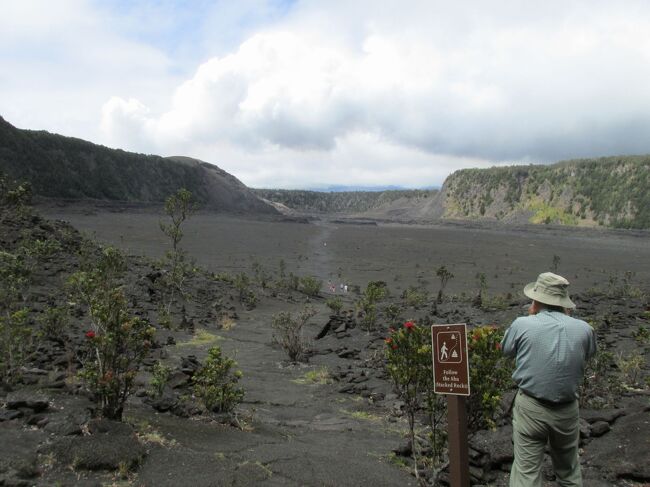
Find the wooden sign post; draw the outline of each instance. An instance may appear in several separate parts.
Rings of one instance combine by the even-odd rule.
[[[452,487],[469,487],[468,437],[467,430],[467,419],[465,403],[465,396],[469,396],[470,392],[469,375],[469,363],[467,351],[466,324],[455,324],[451,325],[431,325],[434,384],[434,393],[447,395],[450,474],[450,482]]]

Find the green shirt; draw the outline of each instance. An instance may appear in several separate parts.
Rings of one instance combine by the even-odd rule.
[[[535,315],[517,318],[507,330],[501,344],[504,355],[515,358],[515,368],[512,377],[518,387],[526,393],[540,399],[559,403],[574,400],[578,397],[578,390],[583,378],[585,363],[596,351],[596,337],[593,328],[585,322],[555,311],[543,310]]]

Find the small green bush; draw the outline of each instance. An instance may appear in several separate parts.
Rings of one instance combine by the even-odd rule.
[[[616,365],[614,354],[605,350],[599,349],[594,356],[590,359],[585,368],[584,378],[580,393],[580,405],[583,407],[589,407],[597,409],[601,408],[614,407],[621,395],[623,390],[621,378],[615,373]]]
[[[342,301],[340,297],[336,296],[336,297],[329,298],[326,302],[326,304],[330,309],[334,315],[338,316],[343,305]]]
[[[86,345],[80,356],[84,367],[79,373],[87,388],[95,396],[101,415],[110,419],[121,420],[124,404],[131,393],[139,367],[149,350],[155,330],[143,319],[131,316],[123,287],[119,281],[126,267],[126,263],[121,253],[112,247],[103,250],[98,260],[87,269],[73,274],[68,281],[71,297],[79,302],[86,310],[90,322],[85,333]]]
[[[202,402],[208,411],[220,413],[230,413],[242,402],[244,395],[244,390],[237,385],[243,374],[236,369],[237,363],[232,359],[223,355],[220,347],[216,346],[209,349],[207,358],[193,377],[193,392]]]
[[[417,287],[410,286],[403,292],[402,297],[405,306],[410,307],[417,309],[427,304],[428,298],[426,291],[418,289]]]
[[[303,335],[303,329],[308,320],[317,312],[312,308],[307,306],[298,316],[295,320],[289,312],[282,312],[273,317],[272,326],[274,332],[273,337],[275,342],[279,344],[285,351],[292,362],[307,359],[308,344]]]
[[[159,397],[162,395],[167,384],[171,373],[171,368],[162,363],[163,362],[157,361],[154,365],[152,369],[152,377],[150,381],[150,395],[153,397]]]
[[[322,281],[314,277],[310,276],[305,276],[300,278],[300,291],[307,295],[307,296],[314,297],[318,296],[322,287]]]
[[[504,332],[501,328],[494,326],[482,326],[474,329],[468,339],[468,351],[469,355],[471,394],[468,399],[468,427],[470,431],[495,427],[500,404],[504,392],[512,386],[511,376],[513,369],[513,361],[501,353],[501,342]]]
[[[68,310],[64,307],[52,307],[45,310],[44,314],[40,318],[41,325],[43,334],[49,339],[62,340],[64,339],[64,334],[68,324]]]

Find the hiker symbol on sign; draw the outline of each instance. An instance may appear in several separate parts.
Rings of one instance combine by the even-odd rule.
[[[440,363],[458,363],[462,362],[462,349],[460,346],[460,336],[458,332],[438,332],[436,341],[439,347],[439,351],[438,355]]]

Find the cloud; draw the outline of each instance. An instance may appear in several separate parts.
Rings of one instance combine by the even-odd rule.
[[[650,128],[650,4],[639,1],[616,2],[551,0],[537,4],[503,1],[477,2],[343,0],[313,1],[248,0],[244,2],[199,2],[192,12],[169,0],[113,10],[80,0],[66,0],[69,9],[39,3],[46,11],[23,23],[0,20],[0,37],[15,47],[46,45],[56,63],[49,70],[36,54],[28,66],[0,49],[0,60],[16,68],[20,75],[1,79],[0,110],[9,107],[31,121],[19,107],[34,105],[20,83],[27,83],[51,116],[76,114],[74,127],[94,127],[93,140],[130,150],[195,156],[217,164],[251,185],[325,186],[331,184],[401,184],[408,186],[439,184],[455,168],[515,162],[550,162],[565,158],[649,152]],[[12,17],[25,19],[24,2],[11,2]],[[57,128],[62,124],[53,121],[37,128]],[[74,48],[82,37],[85,49]]]

